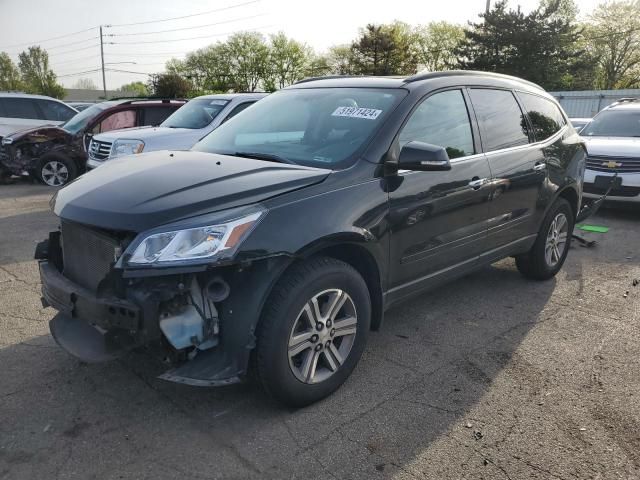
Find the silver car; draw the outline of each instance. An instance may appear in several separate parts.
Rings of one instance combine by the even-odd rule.
[[[585,140],[587,152],[586,169],[584,176],[584,196],[590,198],[597,198],[605,192],[612,180],[613,175],[617,173],[612,189],[606,200],[640,203],[640,99],[624,99],[609,106],[596,115],[593,120],[584,127],[580,133]]]
[[[161,150],[187,150],[220,125],[267,95],[263,93],[220,94],[197,97],[175,112],[157,127],[147,127],[114,131],[93,136],[88,149],[87,169],[92,169],[102,165],[105,161],[122,156]]]

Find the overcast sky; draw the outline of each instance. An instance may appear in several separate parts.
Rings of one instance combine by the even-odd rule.
[[[289,36],[304,42],[321,52],[334,44],[349,43],[357,34],[358,28],[368,23],[382,23],[400,20],[412,24],[425,24],[431,21],[445,20],[464,24],[485,9],[486,0],[450,0],[442,1],[406,0],[321,0],[312,2],[300,0],[114,0],[107,1],[66,0],[0,0],[0,51],[6,51],[16,60],[19,52],[31,44],[39,44],[49,51],[52,67],[64,85],[70,88],[78,78],[90,78],[101,88],[102,82],[100,72],[75,75],[80,72],[98,69],[101,64],[97,25],[114,25],[104,29],[105,36],[105,61],[108,68],[147,73],[162,71],[164,62],[172,57],[183,58],[185,53],[226,38],[231,32],[253,30],[266,34],[283,31]],[[111,89],[134,80],[147,81],[146,74],[107,72],[107,88]],[[578,0],[582,16],[588,14],[600,0]],[[512,6],[521,5],[526,12],[537,6],[538,0],[509,0]],[[153,21],[185,16],[190,17],[160,22]],[[136,25],[121,25],[148,22]]]

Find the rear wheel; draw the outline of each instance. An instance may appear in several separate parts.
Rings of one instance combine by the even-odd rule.
[[[255,367],[257,376],[265,391],[277,400],[290,406],[299,407],[313,403],[327,396],[337,389],[350,375],[360,358],[365,346],[370,324],[371,308],[369,293],[365,282],[355,269],[342,261],[325,257],[319,257],[292,267],[277,284],[267,303],[258,332],[258,342],[255,354]]]
[[[551,207],[543,222],[534,245],[528,253],[516,257],[516,265],[518,269],[525,277],[540,280],[546,280],[552,278],[562,267],[567,255],[574,226],[574,218],[573,211],[567,200],[559,198]]]
[[[77,169],[73,161],[64,157],[45,157],[39,161],[36,173],[40,180],[47,185],[55,187],[64,185],[74,179],[77,175]]]

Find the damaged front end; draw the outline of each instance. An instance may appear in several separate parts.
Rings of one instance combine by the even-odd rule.
[[[144,268],[129,268],[128,260],[136,260],[135,253],[152,235],[138,235],[126,232],[113,232],[62,220],[60,231],[50,233],[49,239],[39,244],[36,251],[41,276],[43,305],[57,309],[59,313],[50,321],[50,330],[57,343],[74,356],[86,362],[100,362],[114,359],[134,349],[143,348],[171,368],[160,377],[168,380],[195,385],[225,385],[239,381],[246,371],[250,351],[255,342],[253,332],[261,306],[268,292],[269,280],[278,269],[274,267],[283,261],[274,258],[245,263],[241,266],[231,262],[185,263],[179,266],[148,265]],[[156,255],[146,246],[145,254]],[[252,288],[248,296],[246,288]]]

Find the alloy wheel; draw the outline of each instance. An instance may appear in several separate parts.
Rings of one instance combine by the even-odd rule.
[[[42,167],[41,174],[42,179],[48,186],[59,186],[63,185],[68,181],[69,175],[68,168],[62,163],[55,160],[50,160]]]
[[[549,267],[555,267],[560,261],[567,247],[567,240],[569,223],[565,214],[563,213],[558,213],[553,220],[549,228],[545,245],[545,261]]]
[[[291,330],[288,343],[289,364],[292,372],[298,380],[304,383],[311,384],[322,382],[334,374],[346,360],[355,341],[357,326],[357,315],[355,305],[352,299],[345,291],[338,289],[330,289],[321,292],[312,297],[304,306],[298,315]]]

